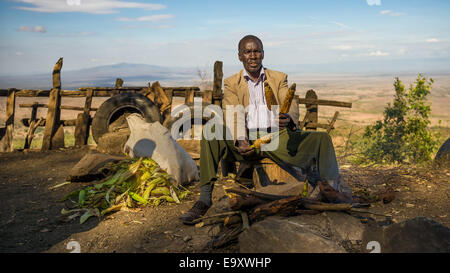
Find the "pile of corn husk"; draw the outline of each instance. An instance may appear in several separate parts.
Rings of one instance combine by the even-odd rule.
[[[174,179],[153,160],[150,158],[141,158],[137,159],[127,159],[110,165],[114,174],[108,177],[94,185],[83,188],[73,192],[60,201],[70,200],[75,203],[77,208],[69,210],[62,209],[61,213],[66,216],[70,220],[79,216],[81,224],[85,222],[89,217],[94,216],[100,217],[111,212],[147,206],[157,206],[162,202],[180,203],[187,195],[193,193],[183,187],[176,185]]]

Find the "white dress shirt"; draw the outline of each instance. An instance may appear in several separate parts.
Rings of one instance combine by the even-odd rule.
[[[278,128],[278,125],[276,121],[274,112],[270,111],[267,106],[264,88],[265,72],[263,67],[256,82],[252,80],[246,70],[244,68],[244,78],[248,84],[249,98],[248,112],[246,121],[247,123],[247,127],[249,130],[273,128]]]

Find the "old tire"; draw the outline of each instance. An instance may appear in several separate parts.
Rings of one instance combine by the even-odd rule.
[[[148,122],[161,122],[162,119],[158,108],[149,98],[137,93],[123,93],[114,96],[105,101],[97,110],[92,122],[92,136],[97,144],[101,136],[102,136],[109,131],[109,125],[119,118],[123,115],[129,113],[138,113]]]

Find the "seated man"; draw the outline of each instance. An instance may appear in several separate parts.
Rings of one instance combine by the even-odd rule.
[[[206,140],[203,132],[201,143],[200,168],[200,195],[199,199],[190,210],[179,218],[185,223],[189,223],[205,214],[212,204],[212,192],[217,173],[219,162],[223,159],[243,162],[248,160],[266,157],[271,159],[281,167],[292,166],[306,170],[317,170],[309,174],[308,180],[312,186],[323,191],[336,190],[341,193],[335,200],[327,200],[333,202],[351,202],[351,190],[340,178],[334,148],[330,136],[324,132],[307,132],[296,129],[299,118],[297,101],[293,101],[290,110],[287,114],[279,113],[278,117],[270,110],[271,106],[266,102],[274,102],[278,105],[282,104],[288,92],[287,75],[283,73],[267,69],[262,66],[262,61],[264,57],[263,45],[260,39],[252,35],[248,35],[240,40],[238,47],[238,59],[243,63],[244,69],[224,80],[224,97],[222,105],[224,112],[231,106],[241,105],[247,108],[245,120],[234,119],[232,124],[227,124],[227,128],[234,130],[245,122],[245,135],[241,136],[234,134],[232,139],[221,140],[216,138]],[[250,141],[270,132],[276,136],[278,145],[274,149],[266,150],[252,148]],[[273,90],[272,98],[267,98],[264,89],[265,80]]]

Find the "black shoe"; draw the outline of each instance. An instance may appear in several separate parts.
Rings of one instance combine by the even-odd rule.
[[[192,222],[196,219],[200,218],[201,217],[207,212],[210,207],[210,206],[201,201],[197,201],[190,210],[187,211],[187,212],[178,218],[185,224],[193,224]]]

